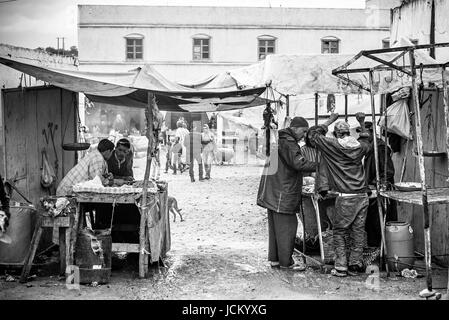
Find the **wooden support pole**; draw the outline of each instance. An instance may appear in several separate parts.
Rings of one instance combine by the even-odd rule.
[[[19,282],[22,283],[26,283],[28,279],[28,276],[31,270],[33,261],[39,244],[42,233],[42,224],[43,218],[38,212],[38,216],[31,242],[29,251],[28,252],[26,256],[21,275]]]
[[[153,111],[154,93],[148,93],[148,102],[147,107],[145,111],[146,121],[146,135],[148,140],[147,155],[146,167],[144,177],[143,186],[143,190],[141,206],[141,213],[139,233],[139,277],[143,278],[148,274],[148,270],[149,269],[145,270],[145,262],[148,258],[147,256],[145,260],[146,250],[146,241],[147,235],[146,228],[148,216],[147,196],[147,192],[149,176],[151,167],[153,147],[154,143],[153,138]]]
[[[442,75],[443,95],[443,101],[445,118],[446,128],[446,148],[448,156],[449,156],[449,109],[448,90],[447,81],[445,73],[447,68],[443,67],[442,70]],[[448,173],[449,171],[449,159],[448,161]],[[449,178],[445,180],[447,181],[445,182],[449,182]]]
[[[370,70],[369,74],[371,106],[371,110],[373,127],[373,143],[375,160],[376,176],[376,181],[377,203],[379,216],[379,220],[381,229],[381,249],[383,248],[385,255],[387,255],[387,251],[385,239],[385,235],[383,214],[382,205],[380,197],[380,183],[379,164],[379,160],[377,138],[376,120],[375,109],[375,104],[373,88],[373,70]],[[389,270],[387,261],[385,258],[385,265],[387,273],[387,277],[389,274]],[[381,260],[382,258],[382,250],[381,251]]]
[[[319,169],[319,152],[317,147],[316,149],[315,158],[316,163],[316,167],[315,190],[315,194],[311,198],[313,205],[315,210],[317,223],[319,243],[320,249],[321,261],[324,265],[324,249],[322,236],[321,223],[319,207],[318,202],[318,191]],[[315,125],[318,125],[318,107],[319,97],[318,93],[315,93]],[[305,234],[305,229],[303,233]],[[305,235],[304,239],[305,242]]]
[[[426,270],[427,286],[428,291],[432,291],[432,280],[431,257],[430,221],[428,204],[426,178],[424,163],[422,134],[420,108],[418,90],[416,81],[415,58],[413,48],[409,52],[410,62],[412,73],[412,84],[413,102],[415,118],[414,125],[415,123],[415,138],[418,155],[418,161],[421,183],[422,196],[423,216],[424,237]]]
[[[446,148],[448,156],[449,156],[449,107],[448,94],[448,90],[447,81],[445,73],[446,72],[446,68],[445,65],[442,69],[442,76],[443,96],[444,112],[445,116],[446,130]],[[449,301],[449,268],[448,270],[447,292],[447,295],[446,297]],[[449,159],[448,161],[448,173],[449,171]],[[447,181],[445,182],[449,182],[449,178],[445,180]]]

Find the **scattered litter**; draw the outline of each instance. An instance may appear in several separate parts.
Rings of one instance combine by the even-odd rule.
[[[97,287],[98,286],[98,282],[94,281],[96,282],[92,282],[91,285],[93,287]]]
[[[418,275],[417,271],[412,269],[413,270],[411,270],[407,268],[401,271],[401,273],[402,277],[409,278],[417,278],[418,276]]]
[[[33,287],[33,285],[31,284],[26,284],[26,287],[29,288]]]
[[[8,275],[6,279],[6,282],[14,282],[17,280],[13,277],[14,276]]]

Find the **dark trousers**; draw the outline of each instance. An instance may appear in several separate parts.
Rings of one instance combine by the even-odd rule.
[[[365,226],[368,204],[368,197],[365,193],[355,196],[346,196],[348,197],[337,196],[335,203],[335,210],[329,218],[333,226],[333,240],[335,251],[335,269],[345,271],[348,266],[348,258],[346,252],[349,247],[350,250],[349,265],[363,265],[363,251],[365,236]]]
[[[368,246],[373,247],[379,247],[381,243],[381,230],[378,210],[377,199],[370,199],[369,203],[368,212],[367,216],[365,229],[367,234],[367,242]],[[385,215],[385,222],[393,221],[397,221],[398,218],[397,213],[397,205],[395,200],[388,199],[387,207],[387,211]]]
[[[287,267],[294,263],[292,256],[294,248],[298,224],[297,218],[295,214],[282,214],[268,209],[268,227],[269,235],[268,258],[269,261],[279,261],[280,266]]]
[[[195,155],[188,160],[190,160],[189,167],[189,175],[193,180],[194,176],[194,161],[196,160],[198,163],[199,174],[199,178],[202,179],[203,177],[203,165],[202,161],[201,154],[197,154],[199,155]]]

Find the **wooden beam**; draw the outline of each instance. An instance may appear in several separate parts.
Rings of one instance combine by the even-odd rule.
[[[422,130],[420,110],[418,90],[416,79],[415,59],[414,50],[409,51],[410,63],[412,67],[412,89],[413,97],[412,95],[415,118],[414,124],[415,124],[415,137],[418,156],[418,164],[421,182],[423,212],[424,241],[427,283],[427,289],[432,292],[432,280],[431,257],[430,221],[427,194],[426,176],[425,172],[423,150]]]
[[[139,244],[133,243],[112,243],[112,252],[119,252],[136,253],[140,252],[139,249]]]
[[[142,199],[141,204],[141,213],[139,233],[139,277],[142,278],[146,277],[148,270],[145,270],[146,240],[146,227],[148,216],[149,211],[147,205],[147,192],[149,176],[151,167],[153,147],[153,113],[154,93],[148,93],[148,102],[147,107],[145,111],[146,121],[146,135],[148,140],[147,155],[146,167],[144,176],[143,187]]]
[[[379,194],[380,188],[379,160],[377,137],[375,106],[375,102],[373,88],[374,81],[373,76],[374,71],[372,69],[369,73],[370,94],[371,102],[371,111],[372,119],[373,127],[372,125],[373,131],[373,144],[375,160],[376,182],[376,188],[377,194]],[[387,251],[385,237],[384,222],[382,204],[380,198],[381,197],[377,197],[377,204],[378,208],[379,220],[381,232],[381,260],[382,258],[382,248],[386,257]],[[389,274],[389,270],[388,266],[387,259],[385,259],[385,265],[388,276]]]
[[[446,127],[446,140],[445,138],[446,144],[446,149],[449,156],[449,108],[448,93],[448,89],[446,75],[445,76],[446,69],[447,68],[443,67],[441,72],[442,76],[443,94],[443,99],[444,111]],[[449,171],[449,160],[448,162],[448,173]],[[449,182],[449,178],[445,180],[447,181],[445,182]]]

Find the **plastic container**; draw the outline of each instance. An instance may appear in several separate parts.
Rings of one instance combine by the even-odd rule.
[[[6,233],[12,240],[11,244],[0,242],[0,264],[5,265],[23,265],[25,259],[31,244],[32,235],[34,230],[32,214],[36,211],[34,206],[25,203],[11,202],[10,205],[10,214],[9,225]]]
[[[388,263],[390,270],[397,271],[401,271],[407,268],[412,268],[415,260],[414,255],[414,251],[413,230],[409,223],[403,222],[387,222],[386,224],[385,233]]]
[[[94,253],[91,244],[91,237],[85,229],[79,232],[76,244],[75,253],[75,263],[78,267],[80,272],[80,284],[89,284],[96,281],[99,284],[104,284],[109,282],[111,271],[111,263],[112,239],[110,230],[95,230],[94,232],[102,250],[102,254]]]

